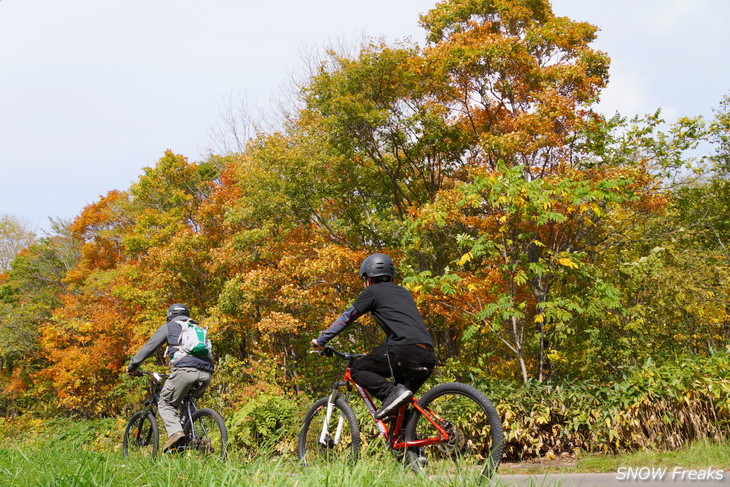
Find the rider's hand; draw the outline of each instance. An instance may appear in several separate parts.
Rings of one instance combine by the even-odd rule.
[[[316,350],[321,352],[326,348],[318,344],[317,339],[313,339],[310,343],[311,347]]]
[[[140,371],[136,369],[132,370],[133,369],[128,369],[127,372],[130,376],[140,376],[142,375]]]

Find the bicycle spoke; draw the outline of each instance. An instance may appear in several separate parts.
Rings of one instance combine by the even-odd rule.
[[[328,413],[328,403],[327,398],[322,398],[311,408],[306,417],[300,433],[298,445],[299,458],[306,466],[310,466],[337,461],[356,461],[359,447],[359,431],[354,414],[348,405],[341,398],[332,404]]]
[[[201,456],[216,456],[223,460],[227,459],[227,430],[223,420],[217,412],[209,409],[200,409],[193,414],[193,429],[188,434],[188,443],[185,449]]]
[[[501,422],[492,404],[479,391],[459,383],[459,387],[445,388],[431,395],[425,395],[419,403],[433,415],[433,419],[448,436],[448,440],[409,450],[409,459],[416,468],[425,467],[431,476],[462,480],[483,479],[491,476],[501,456],[503,437]],[[407,435],[409,440],[435,438],[439,436],[439,430],[424,416],[419,414],[416,419],[415,428],[409,424]]]
[[[157,454],[159,438],[155,417],[151,414],[144,412],[139,412],[134,414],[126,426],[123,441],[123,456],[133,455],[148,456],[154,456]]]

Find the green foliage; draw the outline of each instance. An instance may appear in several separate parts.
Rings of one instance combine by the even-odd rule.
[[[229,441],[238,448],[254,452],[262,449],[276,451],[280,453],[286,452],[290,453],[295,450],[297,428],[301,420],[300,415],[301,411],[291,397],[267,395],[263,394],[250,399],[245,405],[235,411],[227,425],[229,430]]]

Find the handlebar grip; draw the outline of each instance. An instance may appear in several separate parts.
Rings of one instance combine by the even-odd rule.
[[[334,355],[334,351],[335,350],[328,346],[321,350],[312,350],[308,353],[313,354],[318,354],[318,355],[330,357]]]

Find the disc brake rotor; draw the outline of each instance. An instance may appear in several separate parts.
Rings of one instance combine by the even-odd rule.
[[[453,425],[448,425],[447,432],[449,436],[448,441],[439,444],[438,447],[440,451],[447,455],[453,455],[463,453],[466,443],[466,438],[462,431],[457,426]]]

